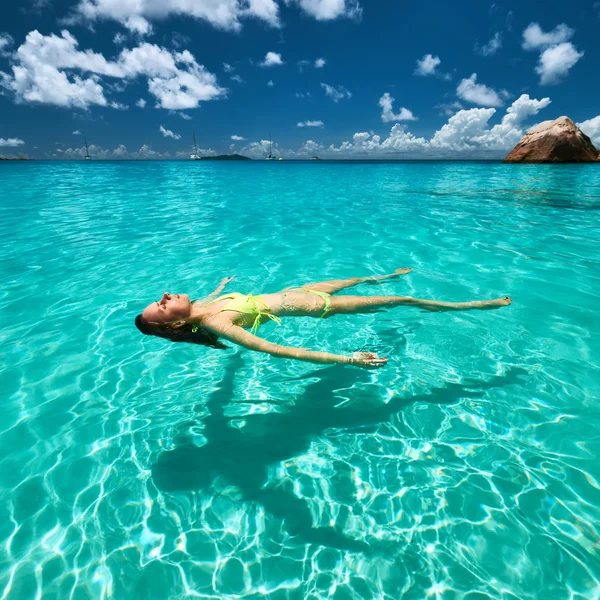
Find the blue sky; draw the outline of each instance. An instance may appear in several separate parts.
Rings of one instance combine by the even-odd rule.
[[[375,0],[27,0],[3,4],[0,25],[0,154],[50,158],[79,158],[85,133],[95,158],[183,158],[189,155],[193,131],[204,153],[241,152],[256,158],[264,156],[268,135],[272,134],[277,154],[286,158],[321,157],[422,158],[501,157],[537,122],[568,114],[600,145],[600,4],[599,0],[494,2],[472,0],[412,2]]]

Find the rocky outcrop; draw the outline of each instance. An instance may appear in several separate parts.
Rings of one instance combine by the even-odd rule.
[[[570,118],[563,116],[555,120],[543,122],[529,130],[526,134],[503,161],[509,163],[566,163],[597,162],[599,158],[599,152],[592,143],[589,137],[582,132]]]

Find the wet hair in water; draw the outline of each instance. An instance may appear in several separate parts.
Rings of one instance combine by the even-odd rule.
[[[135,321],[135,325],[140,332],[145,335],[155,336],[167,339],[173,342],[184,342],[206,346],[218,349],[226,349],[229,347],[220,342],[217,335],[200,326],[186,323],[180,327],[173,327],[168,323],[159,323],[147,322],[142,319],[142,314],[136,316]]]

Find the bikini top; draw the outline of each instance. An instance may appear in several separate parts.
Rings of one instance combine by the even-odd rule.
[[[254,322],[250,333],[255,333],[261,324],[262,317],[265,316],[277,323],[279,326],[281,323],[281,319],[275,315],[271,313],[269,308],[263,300],[261,296],[254,296],[250,294],[245,295],[237,292],[234,292],[229,294],[223,295],[208,303],[207,306],[225,299],[232,299],[226,305],[215,314],[227,311],[232,311],[253,316],[255,316]]]

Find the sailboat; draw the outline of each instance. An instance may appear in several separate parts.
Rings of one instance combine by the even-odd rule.
[[[91,160],[91,155],[90,157],[89,150],[87,140],[86,136],[85,138],[84,136],[85,147],[86,149],[85,160]]]
[[[199,150],[196,142],[195,133],[193,135],[193,140],[192,153],[190,156],[190,160],[201,160],[202,158],[199,153]]]
[[[276,157],[272,155],[272,143],[271,134],[269,137],[269,153],[265,160],[276,160]]]

